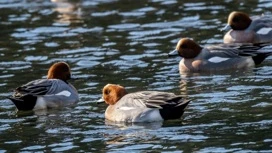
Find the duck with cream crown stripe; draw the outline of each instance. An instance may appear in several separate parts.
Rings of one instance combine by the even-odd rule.
[[[226,27],[221,30],[225,30],[224,31],[230,30],[225,34],[224,39],[224,43],[261,43],[272,42],[272,15],[267,15],[255,16],[250,18],[246,13],[234,11],[234,12],[230,13],[228,19],[228,23]]]
[[[63,62],[59,62],[52,65],[48,71],[47,79],[40,79],[32,81],[15,89],[15,92],[12,97],[8,97],[15,105],[18,110],[36,110],[43,109],[60,107],[69,105],[77,103],[79,99],[77,91],[73,85],[67,82],[71,77],[70,67],[67,63]]]
[[[183,57],[179,64],[179,68],[180,72],[191,71],[191,72],[208,71],[214,71],[230,69],[239,69],[252,67],[261,63],[264,59],[272,54],[272,50],[266,51],[265,52],[260,49],[265,46],[270,44],[250,44],[252,43],[246,44],[221,44],[204,47],[202,47],[189,38],[184,38],[179,40],[175,50],[169,53],[169,56],[174,56],[178,55]]]
[[[153,122],[174,119],[179,119],[183,115],[184,111],[188,104],[189,104],[190,100],[186,100],[180,95],[176,95],[172,93],[165,92],[151,91],[141,91],[133,93],[128,93],[123,86],[112,84],[108,84],[104,87],[102,92],[103,96],[102,100],[109,104],[106,110],[105,115],[105,119],[116,122]]]

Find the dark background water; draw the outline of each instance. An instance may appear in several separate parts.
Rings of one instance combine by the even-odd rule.
[[[177,41],[183,37],[192,38],[202,45],[207,45],[222,42],[223,34],[220,30],[225,24],[229,13],[235,10],[244,11],[251,15],[259,15],[263,13],[271,13],[272,4],[271,0],[231,0],[217,1],[193,0],[187,1],[165,0],[94,0],[90,1],[62,0],[1,0],[0,5],[0,100],[0,152],[101,152],[144,152],[148,151],[169,152],[272,152],[272,136],[271,132],[272,122],[271,86],[272,62],[271,56],[261,65],[253,69],[221,72],[215,73],[190,73],[179,76],[178,67],[179,58],[168,58],[167,53],[175,48]],[[193,101],[188,107],[181,120],[169,121],[161,123],[137,124],[115,124],[105,121],[104,116],[106,105],[98,105],[94,102],[101,97],[101,88],[108,83],[115,83],[123,85],[131,92],[142,90],[156,90],[172,92],[190,97]],[[45,78],[48,69],[55,61],[66,61],[71,65],[73,73],[78,79],[72,82],[80,94],[80,101],[76,106],[45,111],[27,112],[16,112],[15,107],[6,97],[11,95],[14,88],[34,79]]]

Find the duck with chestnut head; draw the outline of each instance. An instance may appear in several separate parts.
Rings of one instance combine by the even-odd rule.
[[[76,88],[71,84],[67,81],[71,78],[71,72],[70,67],[67,63],[63,62],[57,62],[50,67],[48,71],[47,78],[45,79],[38,79],[27,83],[16,88],[15,92],[12,96],[7,98],[14,103],[18,110],[26,111],[29,110],[35,110],[53,108],[65,106],[74,104],[79,101],[79,97]]]
[[[170,56],[178,56],[183,57],[179,63],[179,70],[182,74],[182,72],[189,72],[212,71],[216,71],[232,69],[232,70],[239,69],[246,69],[262,63],[266,58],[272,54],[272,50],[262,50],[263,47],[269,44],[265,43],[256,44],[248,43],[240,44],[234,43],[236,44],[221,44],[211,45],[203,47],[198,44],[193,40],[188,38],[181,38],[177,44],[176,49],[168,54]]]
[[[103,93],[102,100],[104,101],[109,105],[105,112],[105,119],[115,122],[153,122],[167,120],[176,119],[180,119],[184,112],[184,110],[187,106],[191,100],[186,100],[183,96],[179,95],[175,95],[174,93],[155,91],[141,91],[132,93],[128,93],[125,88],[119,85],[113,84],[108,84],[103,88],[102,95]]]
[[[224,43],[265,43],[272,42],[272,15],[260,15],[251,17],[247,14],[243,12],[235,11],[234,11],[229,14],[227,25],[222,29],[220,30],[224,31],[228,31],[224,36]]]

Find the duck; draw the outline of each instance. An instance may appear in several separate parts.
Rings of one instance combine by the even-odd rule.
[[[228,24],[222,29],[220,30],[225,31],[229,31],[225,34],[223,39],[224,43],[263,43],[272,42],[272,15],[263,15],[259,16],[249,17],[249,15],[243,12],[235,11],[234,11],[229,14],[228,19]]]
[[[166,120],[172,120],[181,118],[184,112],[184,110],[187,106],[189,104],[190,100],[185,99],[182,95],[176,95],[173,93],[157,91],[140,91],[132,93],[128,93],[124,87],[120,85],[114,84],[108,84],[103,87],[102,93],[102,97],[98,102],[105,102],[108,106],[105,112],[105,118],[109,121],[116,123],[137,123],[154,122],[158,122]]]
[[[189,72],[212,71],[217,71],[229,69],[244,69],[249,68],[262,63],[265,59],[267,57],[271,55],[272,51],[261,51],[261,48],[269,44],[258,44],[246,43],[240,44],[242,43],[226,44],[219,44],[202,47],[193,40],[189,38],[181,38],[178,42],[175,50],[168,53],[168,56],[178,56],[182,57],[182,58],[179,64],[179,69],[180,73],[185,72]]]
[[[65,62],[55,62],[49,69],[47,74],[47,78],[34,80],[27,83],[16,88],[13,95],[7,98],[11,100],[19,111],[23,111],[36,110],[47,109],[61,107],[76,104],[79,100],[78,92],[74,86],[67,81],[71,78],[71,73],[70,66]]]

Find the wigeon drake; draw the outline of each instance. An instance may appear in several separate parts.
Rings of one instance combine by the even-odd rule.
[[[169,53],[169,56],[174,56],[178,55],[183,57],[179,64],[179,68],[180,72],[184,72],[188,71],[192,72],[205,71],[213,71],[231,69],[238,69],[252,67],[256,65],[261,63],[265,58],[272,54],[272,51],[264,52],[260,51],[261,48],[268,44],[254,44],[256,45],[250,44],[221,44],[205,47],[200,46],[192,40],[188,38],[183,38],[178,42],[175,50]]]
[[[178,119],[182,116],[187,105],[189,104],[190,100],[186,100],[180,95],[176,95],[172,93],[165,92],[151,91],[141,91],[133,93],[128,93],[123,86],[112,84],[107,84],[103,89],[103,93],[102,99],[109,105],[105,112],[105,119],[115,122],[153,122],[174,119]]]
[[[250,18],[246,13],[234,11],[235,12],[230,13],[228,19],[228,23],[226,27],[221,30],[228,31],[225,35],[224,38],[224,43],[261,43],[272,42],[272,15],[265,15],[257,16]]]
[[[47,79],[41,79],[35,80],[16,88],[14,95],[8,98],[14,103],[18,110],[37,110],[41,109],[54,108],[58,107],[65,106],[77,103],[79,101],[79,97],[77,91],[73,85],[67,82],[71,77],[70,67],[67,63],[63,62],[59,62],[52,65],[48,71]]]

